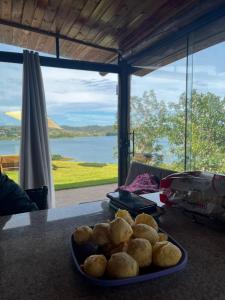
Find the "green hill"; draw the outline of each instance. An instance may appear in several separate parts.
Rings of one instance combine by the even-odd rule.
[[[62,129],[49,129],[49,137],[52,138],[71,138],[75,137],[96,136],[107,136],[116,135],[116,130],[114,126],[105,126],[93,125],[91,126],[76,127],[68,126],[62,126],[61,125]],[[12,140],[19,139],[21,134],[20,130],[22,129],[18,126],[0,126],[0,140]]]

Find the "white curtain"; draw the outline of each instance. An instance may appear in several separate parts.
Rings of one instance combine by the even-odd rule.
[[[44,185],[48,186],[48,207],[54,207],[55,203],[54,190],[52,182],[51,167],[51,158],[49,148],[48,130],[47,119],[45,96],[42,76],[39,58],[38,54],[25,50],[23,56],[23,85],[22,108],[22,122],[20,164],[20,184],[23,189],[27,189],[38,188]]]

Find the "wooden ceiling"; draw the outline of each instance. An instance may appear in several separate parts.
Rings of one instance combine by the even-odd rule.
[[[206,13],[224,3],[224,0],[150,0],[143,1],[136,0],[0,0],[0,19],[41,29],[53,32],[57,32],[68,37],[90,42],[106,47],[110,47],[119,49],[124,53],[138,52],[148,46],[158,42],[166,37],[170,34],[189,24]],[[0,43],[4,43],[21,46],[21,47],[54,54],[55,52],[55,42],[54,38],[41,34],[3,25],[0,25]],[[110,63],[115,61],[117,54],[97,49],[79,44],[61,40],[60,43],[60,52],[61,56],[75,59]]]

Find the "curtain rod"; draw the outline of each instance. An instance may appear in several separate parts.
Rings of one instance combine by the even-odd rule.
[[[42,29],[36,28],[26,25],[10,21],[4,20],[5,19],[0,19],[0,24],[3,25],[12,27],[20,29],[38,33],[41,34],[64,40],[65,40],[87,46],[99,49],[106,51],[115,53],[120,54],[122,50],[118,49],[109,47],[106,47],[90,42],[83,41],[78,39],[69,37],[65,35],[63,35],[58,32],[47,31]]]

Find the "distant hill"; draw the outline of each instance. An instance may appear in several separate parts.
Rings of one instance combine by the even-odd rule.
[[[78,127],[66,126],[62,126],[61,125],[62,129],[49,129],[49,137],[52,138],[66,138],[64,137],[70,138],[74,137],[91,136],[108,136],[117,135],[116,130],[114,126],[106,126],[92,125],[94,126],[89,125],[89,126]],[[21,130],[19,126],[0,126],[0,140],[12,140],[19,139],[21,134],[20,130]]]

